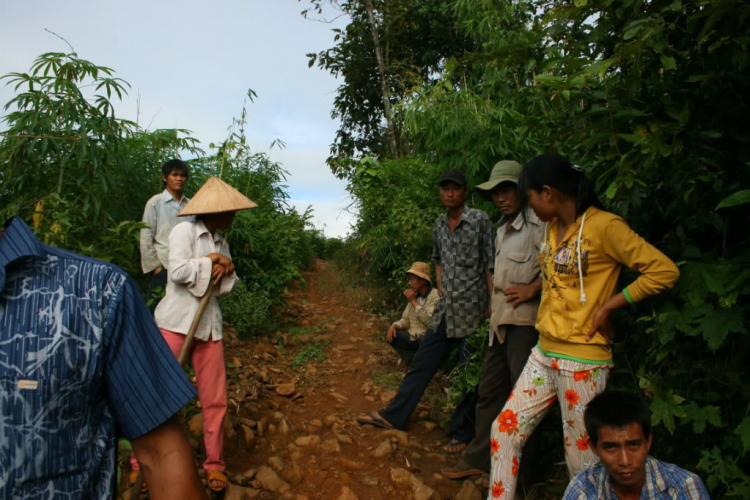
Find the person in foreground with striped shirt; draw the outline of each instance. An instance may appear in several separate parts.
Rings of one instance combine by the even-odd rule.
[[[600,461],[599,465],[581,472],[572,479],[562,500],[662,500],[706,500],[710,498],[704,484],[698,476],[675,465],[660,461],[649,455],[652,442],[651,422],[649,408],[639,396],[631,392],[609,391],[594,397],[588,405],[584,415],[584,421],[588,436],[588,444]]]
[[[206,499],[189,444],[174,415],[196,394],[193,388],[164,341],[133,280],[117,266],[43,244],[20,218],[12,217],[0,232],[0,498],[33,500],[70,499],[110,499],[116,496],[118,435],[129,439],[143,469],[152,500]]]

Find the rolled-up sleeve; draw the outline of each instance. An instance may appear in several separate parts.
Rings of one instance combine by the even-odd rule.
[[[140,235],[139,244],[141,255],[141,263],[143,274],[148,273],[153,271],[157,268],[162,265],[158,258],[156,250],[154,246],[154,242],[157,220],[154,197],[148,201],[144,210],[143,221],[148,227],[140,229]]]
[[[169,238],[169,279],[175,283],[186,285],[189,292],[196,297],[201,297],[205,294],[211,279],[212,262],[210,258],[206,257],[192,258],[193,246],[195,242],[193,232],[193,223],[186,222],[177,225],[172,231]]]

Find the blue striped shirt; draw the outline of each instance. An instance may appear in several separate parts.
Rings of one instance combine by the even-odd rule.
[[[88,499],[113,498],[116,485],[116,438],[118,434],[132,440],[147,433],[171,417],[194,396],[195,391],[162,338],[132,279],[116,266],[42,244],[19,218],[12,218],[7,225],[0,240],[0,499]]]
[[[706,487],[698,476],[675,465],[660,461],[648,455],[645,465],[646,469],[646,477],[640,496],[640,500],[710,500]],[[570,482],[562,500],[618,500],[608,471],[601,464],[581,472]]]

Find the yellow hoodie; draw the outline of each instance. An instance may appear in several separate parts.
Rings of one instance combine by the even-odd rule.
[[[561,244],[557,246],[557,218],[548,223],[548,233],[539,261],[543,279],[542,295],[536,327],[540,334],[539,347],[547,354],[584,361],[608,361],[612,360],[611,349],[604,336],[598,333],[588,343],[584,340],[597,312],[615,293],[615,289],[623,264],[642,274],[622,291],[630,302],[635,302],[673,286],[679,275],[678,268],[669,258],[634,232],[621,217],[590,206],[568,230]],[[580,242],[580,270],[579,263],[578,242]]]

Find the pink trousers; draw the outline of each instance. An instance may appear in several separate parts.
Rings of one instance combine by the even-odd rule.
[[[198,396],[202,406],[202,412],[204,423],[204,440],[207,457],[203,465],[205,470],[225,470],[225,463],[222,458],[224,431],[224,420],[227,410],[226,372],[222,341],[204,341],[195,339],[189,357],[190,363],[196,373]],[[164,339],[173,353],[177,357],[186,339],[185,335],[166,330],[160,329]],[[133,470],[140,469],[134,455],[130,457]]]

